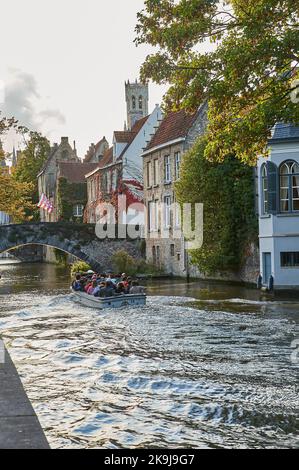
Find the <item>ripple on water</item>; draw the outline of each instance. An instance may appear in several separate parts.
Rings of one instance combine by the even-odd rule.
[[[72,303],[70,296],[31,295],[31,299],[25,297],[25,303],[21,306],[19,296],[13,296],[0,305],[0,328],[21,373],[23,381],[52,447],[104,447],[108,448],[143,447],[193,448],[232,447],[296,447],[298,400],[296,385],[298,369],[290,360],[290,343],[298,335],[294,318],[290,318],[290,303],[285,311],[281,303],[271,305],[234,298],[227,301],[198,301],[185,297],[151,297],[146,308],[140,310],[108,311],[100,314]],[[249,316],[247,306],[254,309]],[[229,307],[234,303],[239,310]]]

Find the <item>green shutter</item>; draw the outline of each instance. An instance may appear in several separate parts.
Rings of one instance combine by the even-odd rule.
[[[269,214],[277,214],[279,205],[278,196],[279,187],[278,174],[278,169],[276,165],[272,162],[268,161],[266,165],[267,165],[268,185],[268,196],[269,200],[268,205],[268,210]]]

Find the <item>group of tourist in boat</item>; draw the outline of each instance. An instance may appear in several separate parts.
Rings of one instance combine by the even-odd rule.
[[[90,272],[84,275],[80,274],[77,274],[72,284],[72,289],[76,292],[82,292],[95,297],[101,298],[112,297],[118,295],[129,295],[145,294],[145,287],[139,285],[138,281],[131,278],[124,273],[120,275],[113,275],[90,273]]]

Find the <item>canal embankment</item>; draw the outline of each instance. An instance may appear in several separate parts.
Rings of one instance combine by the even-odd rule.
[[[37,417],[24,389],[18,373],[8,352],[4,348],[4,354],[1,354],[0,371],[0,449],[48,449],[49,445]]]

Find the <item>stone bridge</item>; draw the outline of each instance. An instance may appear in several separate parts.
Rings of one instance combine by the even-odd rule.
[[[25,223],[27,224],[5,225],[0,225],[0,253],[24,246],[29,245],[42,245],[52,247],[63,251],[87,263],[97,272],[105,271],[112,268],[111,259],[114,253],[120,250],[124,250],[129,253],[132,257],[137,258],[142,257],[143,241],[139,239],[134,240],[127,238],[116,238],[111,239],[109,238],[101,239],[96,236],[95,225],[87,224],[55,223]]]

